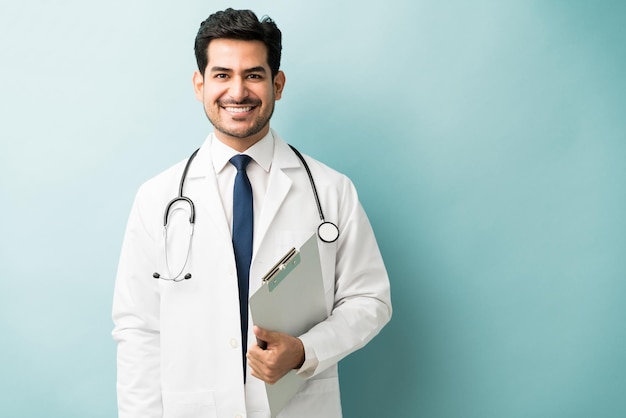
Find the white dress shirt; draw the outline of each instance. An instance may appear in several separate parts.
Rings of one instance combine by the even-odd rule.
[[[218,140],[215,134],[211,134],[211,158],[216,175],[221,199],[225,214],[232,232],[233,204],[233,198],[234,182],[237,170],[229,161],[234,155],[245,154],[251,157],[252,161],[247,166],[246,171],[252,187],[253,197],[254,227],[256,232],[267,188],[274,149],[274,139],[270,130],[266,136],[245,151],[241,153],[231,148]],[[253,232],[253,239],[256,234]]]

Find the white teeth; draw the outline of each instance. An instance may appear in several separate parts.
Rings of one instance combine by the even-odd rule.
[[[237,113],[241,113],[250,111],[253,108],[251,107],[226,107],[225,109],[229,112]]]

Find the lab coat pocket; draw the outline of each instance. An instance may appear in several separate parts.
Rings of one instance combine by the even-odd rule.
[[[163,418],[216,418],[217,414],[213,391],[181,392],[174,392],[162,391],[163,413]]]

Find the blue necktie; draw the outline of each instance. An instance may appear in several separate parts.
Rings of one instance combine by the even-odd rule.
[[[249,273],[252,255],[253,235],[253,198],[251,185],[246,171],[247,164],[253,159],[247,155],[239,154],[228,160],[238,169],[234,184],[233,203],[233,226],[232,239],[237,270],[239,293],[241,327],[244,380],[246,375],[246,362],[248,318]]]

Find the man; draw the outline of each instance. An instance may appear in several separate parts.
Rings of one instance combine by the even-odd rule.
[[[370,341],[390,319],[391,309],[388,278],[371,227],[349,179],[306,155],[326,217],[338,226],[339,238],[333,242],[318,240],[328,318],[301,335],[292,336],[253,326],[246,299],[261,286],[261,277],[290,247],[298,247],[317,230],[320,221],[308,176],[296,153],[270,128],[270,118],[285,86],[285,74],[280,70],[281,32],[269,17],[260,21],[252,11],[228,9],[211,15],[200,27],[194,46],[199,69],[193,75],[194,90],[214,128],[185,171],[186,160],[141,185],[131,211],[119,263],[113,306],[114,337],[118,344],[118,404],[120,417],[270,417],[264,382],[274,383],[293,368],[308,381],[280,413],[278,417],[341,417],[337,362]],[[191,204],[196,213],[193,235],[189,235]],[[170,204],[180,186],[183,197]]]

